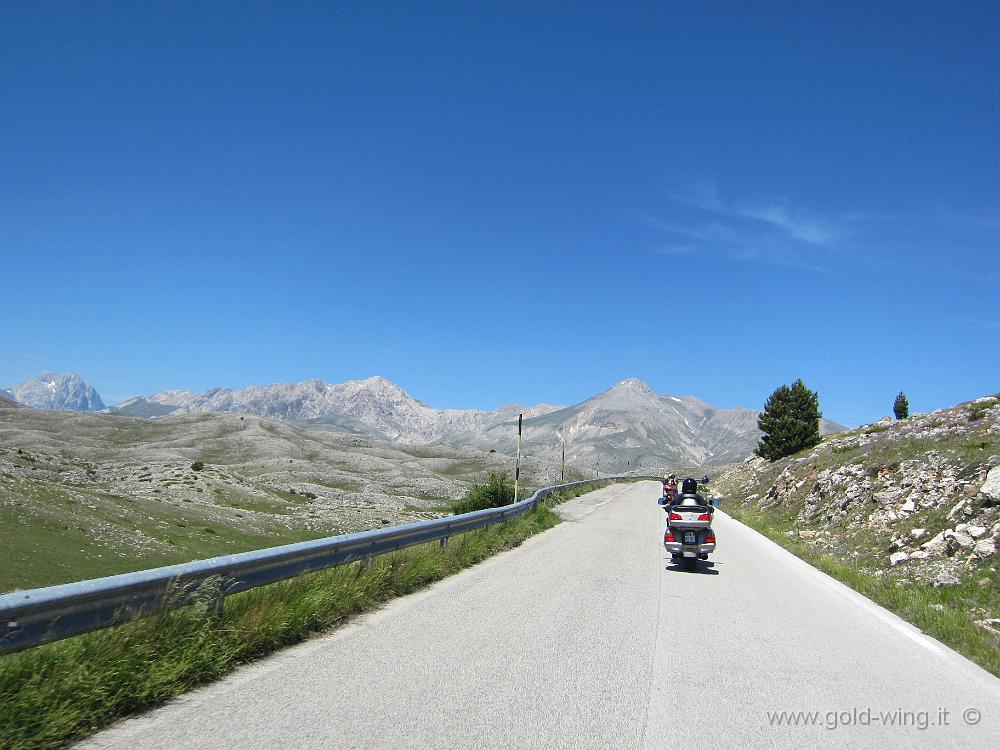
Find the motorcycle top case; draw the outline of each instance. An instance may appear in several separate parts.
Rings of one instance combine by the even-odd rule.
[[[698,508],[694,509],[677,506],[668,513],[668,522],[670,526],[676,528],[699,529],[704,529],[710,527],[711,523],[711,515],[705,508]],[[708,516],[708,520],[698,520],[703,515]],[[676,516],[680,516],[679,520]]]

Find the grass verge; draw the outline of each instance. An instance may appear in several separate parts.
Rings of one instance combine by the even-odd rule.
[[[752,528],[825,573],[838,580],[947,645],[1000,678],[1000,644],[997,637],[977,626],[971,612],[978,608],[995,608],[1000,598],[1000,587],[995,572],[990,579],[965,580],[959,585],[938,587],[911,581],[905,586],[893,578],[872,575],[827,553],[813,549],[803,540],[787,534],[792,521],[778,517],[773,519],[765,512],[734,505],[725,511],[734,518]]]
[[[558,524],[558,517],[543,505],[533,512],[501,524],[453,537],[445,549],[434,542],[378,557],[369,568],[357,562],[228,597],[221,617],[210,617],[205,606],[195,605],[113,628],[95,632],[0,658],[0,747],[12,750],[55,748],[92,733],[119,718],[153,706],[194,687],[222,677],[240,665],[339,624],[394,597],[415,591]]]

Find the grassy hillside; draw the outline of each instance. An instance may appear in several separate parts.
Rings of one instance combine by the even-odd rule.
[[[814,449],[771,463],[755,457],[731,468],[713,486],[727,498],[723,508],[735,516],[989,668],[1000,675],[1000,582],[997,549],[1000,544],[1000,394],[950,408],[897,421],[887,419],[852,431],[830,436]]]
[[[297,428],[288,423],[230,414],[203,414],[155,420],[109,415],[39,410],[0,403],[0,591],[48,585],[320,537],[363,530],[436,516],[491,470],[510,470],[509,457],[436,445],[416,446],[388,445],[355,435]],[[522,473],[528,484],[540,484],[541,478]]]

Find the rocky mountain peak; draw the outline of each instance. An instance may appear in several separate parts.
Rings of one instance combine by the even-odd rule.
[[[57,373],[49,369],[17,385],[3,390],[5,395],[9,393],[18,403],[37,408],[70,410],[77,411],[98,411],[106,407],[96,390],[85,382],[80,376],[72,373]]]
[[[611,391],[632,391],[644,394],[655,395],[655,392],[646,382],[634,377],[629,377],[614,386]]]

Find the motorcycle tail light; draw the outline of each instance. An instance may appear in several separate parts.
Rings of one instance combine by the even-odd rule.
[[[709,514],[705,513],[700,515],[699,516],[697,520],[700,521],[707,521],[711,520],[711,516]]]

